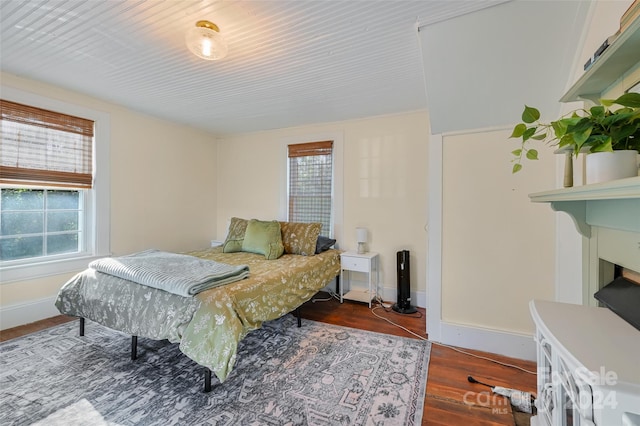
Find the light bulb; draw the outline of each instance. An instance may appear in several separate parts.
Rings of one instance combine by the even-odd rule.
[[[202,41],[202,55],[205,56],[210,57],[211,55],[211,39],[208,37],[204,37]]]

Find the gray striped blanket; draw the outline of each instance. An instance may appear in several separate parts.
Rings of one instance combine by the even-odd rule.
[[[249,277],[249,269],[248,265],[230,265],[187,255],[178,254],[154,250],[148,250],[124,256],[98,259],[90,263],[88,267],[100,272],[183,296],[190,297],[205,290],[234,282]]]

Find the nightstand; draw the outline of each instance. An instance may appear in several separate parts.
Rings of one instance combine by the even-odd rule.
[[[375,298],[377,294],[378,283],[379,261],[378,253],[370,252],[360,254],[354,251],[349,251],[341,254],[340,289],[340,302],[342,303],[344,299],[358,301],[367,303],[371,308],[371,300]],[[351,271],[366,273],[368,276],[368,289],[351,289]],[[350,282],[345,281],[345,272],[348,272],[347,276]]]

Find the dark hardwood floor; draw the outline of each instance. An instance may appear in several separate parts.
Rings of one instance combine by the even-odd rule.
[[[534,393],[536,388],[536,376],[519,370],[474,357],[434,343],[432,347],[425,398],[425,404],[422,425],[459,425],[472,426],[505,425],[528,424],[528,417],[517,413],[515,418],[507,398],[492,395],[489,389],[483,385],[469,383],[467,379],[469,375],[482,382],[494,385],[518,389]],[[325,302],[307,302],[302,308],[302,317],[317,321],[412,338],[418,338],[376,316],[366,304],[345,301],[342,305],[335,298]],[[425,310],[420,308],[418,314],[404,315],[379,307],[373,312],[398,324],[417,334],[426,337]],[[63,323],[74,319],[66,316],[59,316],[0,332],[0,342]],[[477,351],[463,350],[470,353],[494,359],[532,371],[536,369],[535,363]]]

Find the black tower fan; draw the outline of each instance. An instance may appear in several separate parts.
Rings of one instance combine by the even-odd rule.
[[[397,251],[397,303],[392,306],[393,310],[399,313],[406,314],[416,313],[417,311],[416,307],[412,306],[410,303],[411,298],[410,293],[410,252],[407,250]]]

